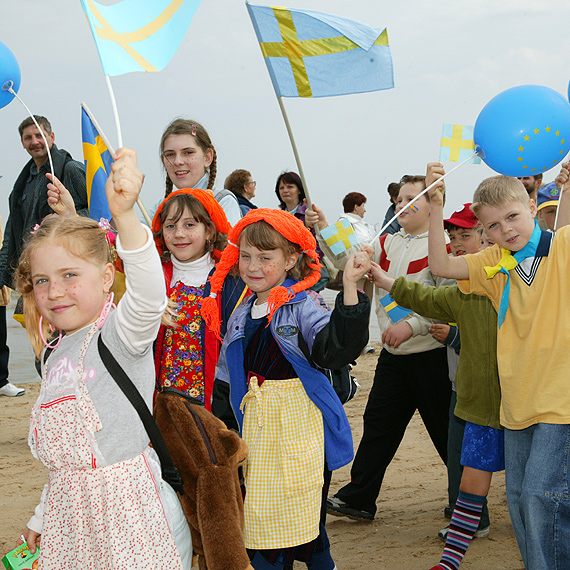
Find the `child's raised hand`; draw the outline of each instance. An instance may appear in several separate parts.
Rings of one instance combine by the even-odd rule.
[[[564,191],[570,189],[570,162],[566,163],[561,163],[561,171],[555,179],[555,183],[558,188],[563,188]]]
[[[369,255],[365,252],[361,251],[350,256],[345,266],[343,273],[343,283],[355,283],[364,278],[371,268],[371,263]]]
[[[381,268],[376,262],[371,262],[371,268],[369,272],[369,280],[374,283],[378,287],[387,291],[390,291],[394,283],[394,279],[389,277]]]
[[[443,343],[449,334],[450,329],[450,325],[446,324],[438,323],[433,323],[429,330],[430,334],[432,334],[433,338]]]
[[[313,208],[311,209],[307,208],[305,215],[305,223],[308,227],[312,227],[317,223],[320,231],[329,225],[323,211],[312,203]]]
[[[426,173],[426,187],[428,187],[442,177],[445,173],[443,165],[437,161],[432,163],[428,163]],[[442,180],[428,192],[431,204],[441,206],[443,205],[443,198],[445,194],[445,182]]]
[[[74,201],[70,193],[60,180],[49,172],[45,176],[51,181],[47,186],[48,205],[50,206],[55,213],[61,216],[72,217],[77,215]]]
[[[117,150],[114,156],[115,161],[111,167],[111,173],[106,184],[106,193],[110,211],[114,219],[118,218],[122,215],[132,210],[135,203],[139,196],[142,186],[143,176],[137,166],[137,156],[134,150],[126,148],[122,148]]]

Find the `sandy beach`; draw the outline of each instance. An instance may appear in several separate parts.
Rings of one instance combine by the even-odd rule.
[[[444,544],[437,538],[437,531],[448,524],[442,513],[446,502],[446,472],[417,413],[411,423],[401,446],[388,471],[378,502],[378,511],[374,522],[366,523],[329,516],[327,523],[333,554],[339,570],[357,570],[389,568],[427,570],[438,562]],[[0,397],[0,551],[2,555],[12,549],[36,504],[47,476],[47,470],[32,457],[27,443],[29,412],[39,392],[39,382],[26,384],[26,395],[16,398]],[[495,476],[489,498],[491,518],[491,534],[486,538],[474,540],[461,567],[467,570],[524,570],[509,520],[505,496],[504,473]],[[356,446],[362,432],[362,415],[373,377],[380,345],[375,342],[376,352],[360,357],[354,372],[361,385],[359,393],[346,407]],[[29,359],[28,345],[14,347],[13,378],[22,374],[21,366],[35,375],[32,364],[19,361]],[[333,474],[332,491],[336,490],[349,480],[349,466]],[[23,330],[16,330],[15,334],[27,343]]]

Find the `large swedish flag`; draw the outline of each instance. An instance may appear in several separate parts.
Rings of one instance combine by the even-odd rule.
[[[105,75],[114,76],[136,71],[155,72],[162,70],[168,63],[178,48],[201,0],[123,0],[112,5],[104,6],[92,0],[80,0],[92,31]]]
[[[82,109],[82,128],[83,150],[86,173],[86,182],[90,217],[98,221],[102,218],[111,219],[111,214],[109,209],[105,191],[105,186],[110,170],[113,159],[110,153],[90,118],[83,107]]]
[[[246,4],[273,84],[278,97],[322,97],[374,91],[394,87],[392,59],[386,29],[380,30],[355,21],[319,12],[278,7],[266,7]]]

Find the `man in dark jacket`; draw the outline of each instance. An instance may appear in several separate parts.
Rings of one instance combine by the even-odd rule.
[[[13,277],[24,243],[31,230],[48,215],[53,213],[47,201],[47,188],[48,180],[45,173],[51,172],[48,151],[51,155],[55,176],[62,181],[72,195],[78,215],[88,215],[88,204],[84,164],[73,160],[67,151],[58,149],[54,143],[55,135],[48,120],[44,117],[36,115],[35,119],[42,129],[47,145],[38,128],[31,117],[26,118],[18,127],[23,147],[31,157],[16,180],[13,190],[9,197],[9,216],[5,226],[4,239],[0,252],[0,288],[5,285],[14,289]],[[25,392],[8,383],[6,379],[6,384],[0,387],[0,395],[13,396],[21,395]],[[0,341],[6,338],[5,321],[0,320]]]

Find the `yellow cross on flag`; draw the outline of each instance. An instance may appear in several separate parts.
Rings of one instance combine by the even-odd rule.
[[[443,124],[440,153],[440,161],[448,161],[457,162],[465,160],[471,155],[475,149],[473,137],[473,131],[474,127],[451,124]],[[475,157],[469,162],[473,164],[481,164],[481,157]]]

